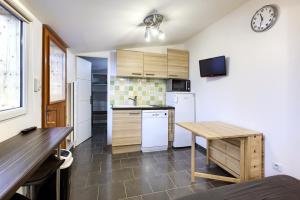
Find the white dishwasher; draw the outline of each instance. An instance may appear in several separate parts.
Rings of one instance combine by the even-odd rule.
[[[167,150],[168,146],[168,110],[146,110],[142,111],[142,151],[145,152],[160,151]]]

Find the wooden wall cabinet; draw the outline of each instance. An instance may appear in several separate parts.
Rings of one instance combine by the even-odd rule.
[[[168,68],[168,78],[179,79],[188,79],[189,77],[189,53],[188,51],[173,49],[169,49],[167,50]]]
[[[125,50],[117,50],[117,64],[116,74],[117,76],[126,77],[143,77],[144,67],[144,53],[142,52],[133,51]]]
[[[141,110],[114,110],[113,112],[112,135],[112,148],[113,154],[128,152],[140,151],[141,145]]]
[[[167,55],[163,54],[153,53],[144,53],[144,77],[149,78],[166,78],[168,77],[167,60]]]

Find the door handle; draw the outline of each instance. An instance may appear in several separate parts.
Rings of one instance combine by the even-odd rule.
[[[140,73],[132,73],[132,75],[143,75]]]
[[[178,77],[178,75],[174,75],[170,74],[169,76],[172,77]]]

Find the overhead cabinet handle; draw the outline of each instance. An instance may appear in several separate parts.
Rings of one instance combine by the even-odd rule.
[[[178,77],[178,75],[174,75],[170,74],[169,76],[174,77]]]
[[[139,115],[141,113],[129,113],[129,115]]]
[[[146,73],[147,76],[154,76],[155,74]]]
[[[140,73],[132,73],[132,75],[143,75]]]

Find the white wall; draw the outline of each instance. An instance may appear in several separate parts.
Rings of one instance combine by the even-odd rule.
[[[28,94],[27,97],[27,113],[24,115],[15,118],[0,122],[0,142],[5,140],[19,133],[19,131],[25,128],[32,126],[36,126],[40,127],[41,123],[41,117],[40,119],[41,111],[41,92],[34,92],[33,86],[34,78],[37,78],[41,80],[41,74],[42,52],[42,24],[39,20],[32,16],[33,22],[29,26],[29,40],[27,44],[29,49],[28,55],[28,59],[26,67],[27,73]]]
[[[190,52],[190,75],[192,90],[196,93],[197,121],[212,120],[218,120],[238,125],[263,132],[265,136],[265,170],[267,176],[279,173],[272,169],[272,162],[276,162],[282,165],[282,172],[300,178],[300,162],[297,155],[300,150],[300,130],[298,125],[300,121],[300,97],[299,93],[300,77],[299,61],[300,55],[300,26],[299,22],[300,16],[300,0],[251,0],[185,43]],[[250,22],[255,11],[266,4],[275,4],[279,6],[280,14],[277,24],[269,31],[262,33],[256,33],[251,30]],[[220,55],[227,55],[229,72],[226,77],[214,78],[200,78],[198,60]]]

